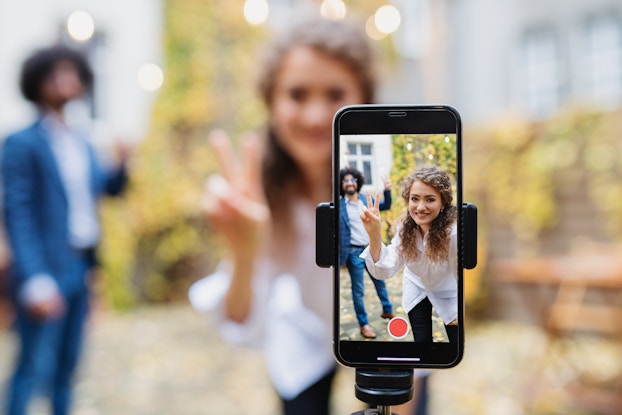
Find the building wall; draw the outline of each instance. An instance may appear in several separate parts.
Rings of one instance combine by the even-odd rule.
[[[146,131],[151,105],[156,93],[142,90],[137,81],[137,71],[145,63],[161,63],[161,31],[162,21],[160,0],[108,0],[104,2],[92,0],[20,0],[0,2],[0,91],[0,133],[1,137],[31,121],[35,110],[21,98],[18,87],[18,76],[21,64],[26,57],[36,49],[57,43],[61,38],[67,38],[65,26],[68,17],[73,11],[82,10],[90,14],[95,22],[95,34],[90,55],[96,76],[95,105],[97,121],[113,134],[129,141],[139,140]]]
[[[572,105],[588,105],[614,108],[622,105],[622,63],[616,61],[619,83],[609,98],[593,97],[585,80],[594,69],[589,63],[586,48],[586,28],[590,21],[607,17],[617,18],[617,26],[622,25],[622,3],[618,0],[548,0],[544,2],[533,0],[391,0],[403,13],[402,24],[393,37],[396,51],[401,58],[382,73],[379,100],[385,103],[448,104],[453,106],[461,113],[466,126],[488,124],[501,116],[517,114],[534,119],[544,119],[553,114],[557,109]],[[532,109],[527,94],[525,43],[529,35],[541,31],[550,32],[557,48],[557,67],[550,79],[538,74],[532,77],[540,81],[540,88],[559,83],[559,102],[552,108]],[[622,53],[622,45],[617,53]]]
[[[388,80],[381,98],[385,101],[428,103],[445,103],[455,106],[462,114],[466,124],[486,124],[500,116],[516,113],[532,118],[546,118],[560,107],[571,105],[591,105],[614,107],[622,105],[622,88],[618,85],[614,94],[607,99],[591,96],[586,85],[586,78],[591,70],[586,53],[586,27],[590,21],[608,16],[617,19],[617,24],[622,26],[622,3],[616,0],[572,1],[554,0],[543,2],[532,0],[510,0],[501,2],[494,0],[437,0],[429,3],[430,36],[425,48],[416,58],[406,59],[394,77]],[[526,96],[525,63],[524,48],[527,35],[548,30],[557,43],[558,65],[553,81],[560,84],[560,103],[553,111],[531,110]],[[618,76],[622,79],[621,64],[617,65]],[[545,85],[548,81],[540,75]]]

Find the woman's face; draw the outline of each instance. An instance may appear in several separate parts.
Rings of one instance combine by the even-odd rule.
[[[408,205],[408,212],[417,225],[419,225],[426,234],[431,227],[432,222],[436,219],[444,207],[442,202],[440,193],[431,186],[426,184],[417,179],[411,186]]]
[[[323,166],[331,160],[332,148],[332,120],[336,111],[344,105],[362,103],[363,95],[358,80],[349,68],[342,61],[307,46],[298,46],[287,52],[277,73],[270,109],[270,117],[279,143],[288,154],[301,166]]]

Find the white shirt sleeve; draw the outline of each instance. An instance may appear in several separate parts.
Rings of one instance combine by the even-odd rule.
[[[382,280],[389,279],[398,271],[403,267],[404,263],[399,257],[397,253],[397,248],[401,241],[397,233],[393,238],[389,246],[385,246],[384,242],[381,246],[381,250],[379,258],[377,262],[373,261],[368,245],[360,255],[360,257],[364,259],[368,270],[374,278]]]
[[[316,314],[304,306],[302,302],[300,287],[295,277],[285,273],[273,279],[265,279],[263,271],[254,275],[253,298],[252,310],[247,320],[241,324],[228,320],[224,314],[223,300],[230,282],[230,274],[222,269],[194,283],[189,290],[189,298],[192,305],[196,310],[208,314],[224,340],[237,345],[263,349],[269,376],[280,396],[286,399],[292,399],[331,370],[335,364],[331,347],[331,328]]]
[[[227,318],[224,311],[224,300],[230,283],[231,277],[225,264],[220,264],[215,272],[197,281],[190,287],[188,295],[191,304],[196,310],[209,316],[211,321],[219,331],[224,340],[231,343],[255,348],[261,348],[263,341],[264,325],[267,301],[269,297],[270,284],[263,272],[257,272],[253,279],[253,295],[249,317],[242,323],[237,323]]]

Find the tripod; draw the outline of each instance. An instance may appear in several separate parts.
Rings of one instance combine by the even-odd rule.
[[[414,393],[413,378],[413,370],[381,369],[364,369],[360,368],[356,369],[355,382],[355,396],[362,401],[376,407],[376,409],[368,409],[351,414],[354,415],[393,415],[390,409],[391,405],[398,405],[406,402],[412,399]]]

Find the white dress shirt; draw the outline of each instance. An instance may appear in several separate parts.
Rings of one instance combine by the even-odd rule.
[[[402,301],[403,308],[407,313],[427,296],[438,314],[446,324],[452,322],[458,316],[457,289],[458,255],[457,248],[457,228],[455,224],[452,228],[450,241],[449,260],[439,263],[431,263],[423,256],[427,243],[427,234],[423,238],[419,235],[416,242],[420,255],[416,261],[404,261],[397,253],[397,248],[401,243],[398,229],[389,246],[382,244],[379,260],[374,263],[368,246],[359,256],[365,259],[366,265],[371,275],[378,279],[389,279],[405,266],[403,274]]]
[[[49,115],[43,118],[43,124],[49,134],[50,144],[53,153],[56,160],[62,182],[67,196],[69,216],[68,221],[70,242],[71,246],[79,249],[95,247],[101,234],[97,218],[96,205],[90,188],[91,176],[90,161],[86,142],[53,115]]]
[[[297,248],[293,254],[296,268],[285,272],[271,258],[263,257],[257,260],[253,280],[253,294],[251,314],[243,324],[232,322],[224,315],[223,301],[230,282],[230,272],[225,264],[221,264],[215,273],[194,283],[189,292],[189,299],[194,308],[202,312],[209,313],[224,339],[230,342],[263,349],[267,370],[272,383],[282,398],[291,399],[319,380],[336,366],[332,350],[332,298],[333,286],[332,270],[320,268],[315,264],[315,208],[305,201],[294,201],[294,210],[292,216]]]
[[[355,202],[351,200],[345,195],[345,204],[350,226],[350,244],[358,246],[367,246],[369,243],[369,237],[365,229],[360,216],[364,210],[365,206],[358,195]]]
[[[100,236],[100,227],[97,219],[96,204],[90,188],[91,174],[89,156],[86,142],[73,132],[54,114],[47,114],[42,119],[41,124],[48,134],[49,144],[57,165],[62,184],[65,190],[68,204],[68,222],[69,244],[76,249],[90,248],[96,245]],[[58,285],[53,277],[47,274],[38,274],[30,277],[20,290],[19,301],[27,305],[33,305],[50,299],[59,293]]]

